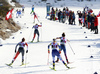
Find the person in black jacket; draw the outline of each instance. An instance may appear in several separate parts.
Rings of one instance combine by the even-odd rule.
[[[68,20],[70,25],[72,25],[72,11],[69,11],[69,20]]]
[[[90,29],[90,16],[91,18],[90,13],[88,13],[87,18],[88,25],[88,29]]]
[[[58,17],[59,23],[61,19],[61,10],[59,8]]]
[[[75,24],[75,14],[73,10],[72,15],[72,24],[76,25]]]
[[[91,21],[91,31],[94,31],[94,21],[95,19],[93,14],[91,14],[90,23]]]
[[[82,25],[82,14],[80,10],[77,11],[78,17],[79,25]]]
[[[66,19],[66,14],[64,10],[62,13],[62,23],[65,23]]]

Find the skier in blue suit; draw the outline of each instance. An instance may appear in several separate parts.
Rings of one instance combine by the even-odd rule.
[[[57,56],[63,63],[68,69],[69,67],[67,65],[62,59],[60,55],[61,51],[59,44],[56,42],[56,39],[53,39],[53,42],[48,45],[48,53],[50,53],[50,49],[49,51],[50,45],[52,49],[52,53],[53,63],[53,69],[55,69],[55,56]],[[59,47],[59,51],[58,52],[57,47]]]

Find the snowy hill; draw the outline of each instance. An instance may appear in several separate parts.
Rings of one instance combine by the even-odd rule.
[[[38,3],[39,0],[35,0],[31,2],[26,2],[29,0],[20,0],[21,5],[24,5],[25,7],[25,12],[22,17],[23,18],[16,18],[16,12],[15,14],[17,8],[14,9],[13,14],[13,18],[16,23],[20,25],[22,29],[15,33],[8,39],[4,41],[2,41],[3,46],[0,47],[0,59],[1,57],[0,64],[0,73],[3,74],[62,74],[60,73],[67,74],[93,74],[96,72],[99,74],[100,74],[100,50],[99,52],[100,44],[100,32],[99,30],[99,34],[95,34],[89,30],[85,29],[87,28],[82,28],[81,30],[81,26],[78,25],[78,23],[77,18],[76,21],[76,25],[71,25],[60,23],[56,21],[51,21],[46,19],[46,9],[45,4],[44,2]],[[66,43],[67,55],[70,62],[74,62],[72,64],[68,64],[69,67],[76,67],[73,69],[66,70],[68,69],[63,65],[61,61],[55,65],[57,71],[53,71],[48,67],[52,67],[52,58],[50,53],[49,62],[50,62],[48,66],[47,64],[48,56],[48,45],[52,40],[54,38],[61,36],[62,32],[65,32],[66,34],[66,38],[70,40],[69,45],[68,42]],[[17,58],[12,66],[14,67],[12,68],[10,68],[4,64],[6,63],[10,63],[12,60],[15,54],[14,52],[15,50],[15,45],[19,42],[20,42],[23,37],[25,37],[27,43],[28,43],[29,47],[29,51],[26,55],[25,53],[25,62],[29,62],[30,63],[25,66],[20,66],[21,62],[21,53]],[[39,19],[42,23],[42,27],[39,28],[40,36],[40,41],[42,42],[34,43],[29,43],[32,39],[34,30],[32,29],[34,18],[30,13],[31,11],[31,7],[34,3],[35,8],[35,12],[38,14],[39,18]],[[83,10],[83,8],[85,5],[86,4],[89,4],[89,7],[93,8],[95,14],[98,14],[99,10],[99,1],[93,2],[95,1],[88,2],[86,1],[79,3],[81,2],[66,0],[65,1],[69,3],[67,4],[66,2],[67,7],[68,7],[76,13],[77,10]],[[60,7],[60,4],[63,5],[64,1],[60,2],[58,2],[54,7],[58,6],[57,7],[62,9],[64,7]],[[65,61],[65,58],[63,52],[61,54],[64,61]],[[73,53],[70,47],[70,44],[75,53],[75,56]],[[50,4],[53,4],[53,1],[48,1],[52,3]],[[36,35],[35,41],[37,41],[37,37]],[[37,21],[36,19],[36,23],[41,24]],[[76,18],[79,17],[76,14]],[[93,56],[93,58],[89,58],[92,56]],[[59,43],[59,40],[56,41]],[[36,1],[36,3],[33,2]],[[93,6],[90,5],[93,4]],[[87,38],[84,37],[88,36],[87,37]],[[87,46],[90,45],[90,47]],[[85,2],[85,4],[83,3]],[[21,9],[20,7],[19,9]]]

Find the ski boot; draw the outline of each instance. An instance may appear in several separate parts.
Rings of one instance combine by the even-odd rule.
[[[33,41],[30,42],[33,43]]]
[[[39,42],[39,38],[38,37],[37,42]]]
[[[53,70],[55,70],[55,63],[53,63]]]
[[[66,63],[63,61],[63,63],[69,70],[70,66],[69,68]]]
[[[22,65],[24,65],[24,62],[22,62]]]
[[[64,65],[69,69],[71,68],[69,67],[68,67],[66,63]]]
[[[10,64],[7,65],[10,66],[14,63],[10,63]]]
[[[31,43],[33,43],[34,39],[32,39]]]

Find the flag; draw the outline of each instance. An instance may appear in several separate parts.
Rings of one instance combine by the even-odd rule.
[[[13,9],[12,9],[8,12],[7,13],[5,19],[7,20],[11,18],[12,18],[12,13]]]
[[[100,17],[100,10],[97,16],[98,17]]]

